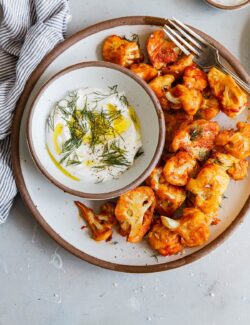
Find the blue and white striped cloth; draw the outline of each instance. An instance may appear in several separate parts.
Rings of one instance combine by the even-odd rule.
[[[16,103],[24,88],[26,82],[29,78],[32,72],[47,53],[53,49],[55,45],[63,40],[66,29],[66,24],[69,10],[67,0],[0,0],[0,6],[2,7],[3,19],[0,28],[0,224],[5,221],[9,213],[12,203],[17,191],[11,168],[10,151],[10,130],[12,118]]]

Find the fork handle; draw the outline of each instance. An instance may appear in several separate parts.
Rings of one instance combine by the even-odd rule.
[[[238,84],[240,86],[247,92],[248,92],[249,95],[250,93],[250,85],[245,82],[239,77],[229,69],[224,66],[224,65],[219,62],[217,62],[217,64],[218,68],[219,68],[224,72],[232,76]]]

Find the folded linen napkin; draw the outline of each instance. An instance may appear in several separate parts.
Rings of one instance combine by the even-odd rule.
[[[2,7],[3,19],[0,28],[0,224],[5,221],[9,213],[12,203],[17,191],[11,168],[10,149],[10,129],[14,110],[16,103],[24,88],[26,82],[29,78],[32,72],[41,61],[45,55],[64,39],[66,28],[66,24],[69,10],[67,0],[0,0],[0,6]]]

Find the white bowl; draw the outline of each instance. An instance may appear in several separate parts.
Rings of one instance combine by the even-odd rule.
[[[27,130],[28,145],[32,156],[36,164],[40,170],[50,181],[63,190],[77,196],[93,199],[107,199],[118,196],[127,191],[141,184],[155,167],[159,160],[163,149],[165,137],[165,126],[163,113],[156,97],[153,92],[143,80],[127,69],[117,65],[105,62],[94,61],[92,62],[85,62],[68,67],[57,74],[45,84],[43,86],[32,104],[28,119]],[[140,122],[144,154],[135,160],[133,165],[117,179],[108,180],[104,182],[96,184],[86,180],[75,181],[66,176],[57,168],[47,152],[46,145],[46,121],[55,103],[66,96],[68,91],[87,87],[99,88],[104,90],[113,85],[118,85],[118,91],[124,91],[128,100],[134,107]]]

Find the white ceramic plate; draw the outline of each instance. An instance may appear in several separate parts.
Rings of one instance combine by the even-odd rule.
[[[200,257],[216,247],[232,230],[240,221],[248,207],[249,203],[245,204],[250,194],[250,174],[244,181],[238,182],[231,181],[230,186],[225,194],[228,199],[223,200],[219,215],[222,221],[216,226],[211,227],[212,234],[206,247],[200,247],[192,249],[186,249],[183,254],[167,257],[160,256],[155,259],[155,254],[149,247],[146,241],[135,245],[129,243],[115,231],[112,241],[99,243],[90,238],[88,230],[81,230],[83,222],[78,216],[78,211],[73,202],[78,198],[65,193],[52,184],[38,172],[29,154],[25,138],[25,129],[27,117],[32,101],[44,82],[60,70],[70,65],[87,60],[101,60],[101,44],[106,36],[113,34],[130,36],[134,33],[139,35],[141,46],[145,47],[145,41],[150,33],[164,23],[163,19],[148,17],[130,17],[103,23],[90,28],[83,32],[76,35],[74,40],[70,41],[62,53],[57,56],[53,52],[50,60],[53,59],[49,66],[43,65],[38,69],[39,74],[46,67],[29,96],[21,121],[20,133],[16,135],[13,128],[13,138],[19,138],[20,161],[14,162],[14,168],[22,196],[29,208],[48,233],[61,244],[75,254],[92,263],[115,270],[135,272],[146,272],[159,271],[184,265]],[[219,44],[215,42],[224,52],[224,56],[228,58],[237,70],[243,75],[247,75],[242,67],[237,64],[237,60]],[[221,113],[218,118],[221,125],[225,127],[234,127],[236,120],[231,120]],[[97,210],[101,202],[82,200],[89,206]],[[24,104],[28,91],[19,102],[20,108]],[[240,120],[246,120],[248,111],[240,115]],[[22,113],[20,109],[16,116],[16,126]],[[245,211],[241,211],[244,205]]]
[[[42,173],[57,186],[67,192],[72,194],[91,199],[108,199],[118,196],[139,185],[146,179],[159,161],[165,141],[165,128],[164,117],[159,103],[155,95],[145,82],[125,68],[105,62],[89,62],[71,66],[55,76],[47,83],[43,87],[33,103],[30,116],[28,120],[28,125],[27,132],[29,147],[34,159]],[[69,91],[86,88],[94,88],[101,89],[105,92],[109,91],[108,87],[112,87],[116,84],[118,92],[124,92],[128,101],[134,108],[140,123],[143,148],[143,155],[139,156],[131,167],[125,172],[121,174],[119,178],[97,183],[85,178],[78,178],[72,179],[59,170],[49,156],[46,145],[46,140],[47,120],[49,115],[55,104],[66,96]]]

